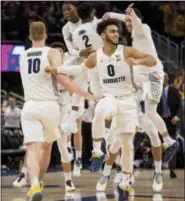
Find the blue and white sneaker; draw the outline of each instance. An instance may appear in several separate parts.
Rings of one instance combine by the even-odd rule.
[[[96,186],[96,190],[99,191],[105,191],[106,189],[106,187],[110,179],[110,175],[108,176],[104,176],[103,174],[100,178],[100,179],[97,184]]]
[[[172,159],[178,149],[179,145],[179,142],[177,141],[170,146],[168,144],[164,143],[163,144],[163,148],[165,149],[163,159],[163,161],[169,163]]]
[[[106,155],[102,153],[102,154],[95,152],[93,152],[92,156],[90,160],[91,160],[90,171],[95,172],[99,171],[101,169],[102,165],[104,162],[106,158]]]
[[[158,192],[162,190],[163,186],[163,184],[162,173],[156,173],[155,171],[153,178],[153,191]]]

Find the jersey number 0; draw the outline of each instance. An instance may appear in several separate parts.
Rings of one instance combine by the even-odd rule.
[[[40,70],[40,66],[41,62],[39,58],[34,58],[36,59],[29,59],[28,62],[28,74],[34,73],[38,73]]]
[[[110,64],[110,65],[107,66],[108,75],[111,77],[115,75],[115,73],[114,66]]]

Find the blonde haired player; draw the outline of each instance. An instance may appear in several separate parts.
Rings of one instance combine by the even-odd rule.
[[[45,24],[41,22],[32,22],[29,29],[30,35],[30,39],[32,42],[32,47],[25,51],[20,57],[20,70],[22,82],[24,90],[25,102],[21,116],[21,120],[24,137],[24,142],[27,147],[27,161],[26,161],[31,187],[27,195],[28,195],[30,201],[41,201],[43,196],[40,183],[48,167],[50,156],[51,147],[53,142],[61,137],[62,129],[59,125],[61,116],[60,109],[58,102],[58,95],[57,80],[66,88],[71,92],[75,92],[87,98],[91,98],[92,96],[83,91],[77,86],[65,75],[56,76],[49,75],[44,72],[44,67],[48,65],[57,66],[61,64],[61,58],[60,53],[58,50],[45,46],[45,42],[47,37]]]

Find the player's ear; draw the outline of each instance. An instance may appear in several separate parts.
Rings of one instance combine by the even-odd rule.
[[[45,40],[49,39],[48,38],[48,35],[46,33],[45,35]]]
[[[105,32],[104,31],[103,33],[102,31],[101,36],[104,40],[106,36]]]
[[[32,40],[32,38],[30,34],[29,36],[29,40]]]

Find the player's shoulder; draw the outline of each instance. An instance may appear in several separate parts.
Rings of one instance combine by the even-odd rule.
[[[57,49],[49,47],[48,51],[49,49],[48,54],[49,55],[53,55],[60,54],[60,51]]]
[[[68,31],[69,26],[69,22],[67,22],[62,28],[62,32],[66,31],[67,29]]]
[[[149,33],[151,33],[151,29],[148,24],[143,24],[143,26],[144,30],[148,32]]]

